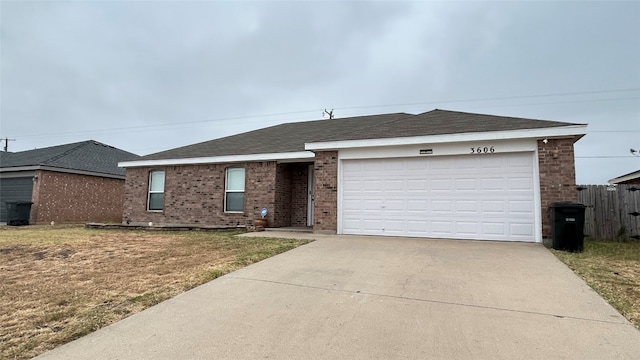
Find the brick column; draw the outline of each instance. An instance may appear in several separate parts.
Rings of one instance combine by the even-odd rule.
[[[546,144],[541,140],[538,141],[538,158],[539,164],[540,186],[542,221],[542,229],[543,243],[547,246],[551,246],[551,229],[549,205],[555,202],[566,201],[577,202],[577,196],[575,176],[574,143],[579,139],[576,137],[561,139],[549,139]]]
[[[36,169],[33,182],[32,195],[31,202],[33,203],[31,207],[30,218],[29,220],[30,224],[37,224],[39,220],[39,214],[38,209],[39,211],[40,197],[40,190],[41,186],[40,186],[45,179],[47,171],[37,170]]]
[[[337,171],[338,154],[337,151],[321,151],[315,153],[314,176],[314,232],[321,233],[335,234],[337,231],[337,188],[338,184]]]

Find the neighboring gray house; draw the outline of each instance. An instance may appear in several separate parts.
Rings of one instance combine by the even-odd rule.
[[[267,218],[271,227],[310,226],[314,231],[334,233],[540,242],[550,236],[548,205],[555,201],[576,201],[573,143],[586,134],[587,125],[439,110],[417,114],[398,113],[283,124],[153,154],[119,164],[127,169],[123,220],[135,224],[246,225],[259,217],[260,208],[266,207],[269,211]]]
[[[0,222],[6,222],[6,201],[33,201],[30,223],[102,221],[121,221],[124,187],[125,170],[117,166],[118,162],[138,159],[137,155],[92,140],[14,153],[0,151]]]

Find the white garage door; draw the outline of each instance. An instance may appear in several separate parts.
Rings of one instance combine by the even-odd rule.
[[[535,241],[535,218],[533,170],[533,153],[520,153],[384,159],[346,160],[342,161],[341,212],[341,232],[345,234],[358,234],[466,239],[518,241]]]

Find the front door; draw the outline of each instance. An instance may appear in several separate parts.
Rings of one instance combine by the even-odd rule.
[[[313,226],[314,206],[314,165],[312,164],[308,166],[308,200],[307,205],[308,203],[307,216],[307,226]]]

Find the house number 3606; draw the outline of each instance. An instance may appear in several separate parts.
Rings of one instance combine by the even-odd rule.
[[[483,154],[494,153],[495,150],[493,146],[489,147],[485,147],[487,146],[483,147],[471,147],[471,154]]]

